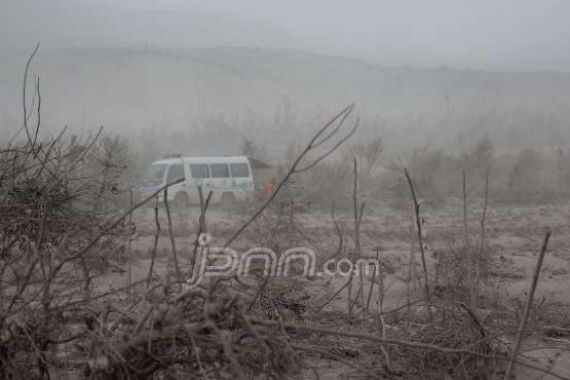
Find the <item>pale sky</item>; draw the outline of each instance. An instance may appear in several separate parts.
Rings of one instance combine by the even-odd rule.
[[[274,46],[353,56],[392,66],[410,65],[418,67],[446,65],[458,69],[466,68],[507,71],[524,71],[547,70],[570,71],[570,0],[307,0],[102,0],[0,0],[0,4],[20,2],[33,3],[38,17],[47,27],[57,28],[61,21],[51,23],[42,8],[58,3],[58,17],[74,18],[74,11],[66,15],[66,10],[81,3],[104,7],[103,16],[96,12],[88,24],[95,31],[99,23],[104,31],[91,37],[86,30],[78,31],[70,30],[65,33],[77,33],[72,45],[91,44],[103,45],[122,42],[125,35],[129,35],[128,43],[143,43],[150,40],[155,44],[186,48],[199,45],[202,37],[204,44],[257,45],[270,46],[274,37]],[[205,34],[200,36],[193,27],[201,18],[184,17],[184,12],[223,15],[223,24],[228,24],[228,20],[234,20],[228,28],[220,31],[224,38],[212,41],[207,28],[199,27]],[[178,18],[177,28],[172,37],[166,34],[162,40],[152,40],[153,28],[162,33],[173,13],[159,11],[174,11]],[[151,22],[144,21],[150,37],[136,29],[129,30],[136,21],[128,12],[151,14]],[[33,28],[29,11],[26,15],[13,14],[8,16],[13,28]],[[20,30],[9,30],[17,41],[19,33],[32,39],[34,35],[50,35],[37,27],[33,32],[25,34]],[[69,44],[69,37],[61,34],[52,40],[54,47]],[[237,37],[233,40],[234,32],[242,24],[248,33],[235,33]],[[111,27],[108,22],[113,15],[120,15]],[[179,39],[187,31],[193,39]],[[180,20],[187,20],[187,29]],[[21,18],[30,22],[15,22]]]

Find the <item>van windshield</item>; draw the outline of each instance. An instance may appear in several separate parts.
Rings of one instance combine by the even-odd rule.
[[[158,185],[164,182],[165,173],[167,166],[166,164],[153,164],[148,168],[143,177],[142,181],[144,185]]]

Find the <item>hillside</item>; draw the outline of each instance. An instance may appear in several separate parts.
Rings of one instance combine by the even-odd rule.
[[[382,133],[394,146],[450,143],[461,133],[474,139],[488,133],[502,146],[560,146],[570,141],[567,125],[570,111],[570,73],[495,73],[447,69],[389,68],[359,60],[283,49],[226,47],[222,48],[168,49],[98,48],[42,50],[34,63],[33,72],[41,75],[45,125],[54,127],[66,124],[77,130],[92,129],[100,125],[118,131],[140,130],[159,127],[163,131],[190,127],[199,128],[217,121],[239,126],[241,135],[255,135],[270,143],[302,134],[308,124],[314,125],[335,110],[351,102],[356,102],[364,125],[360,134]],[[13,129],[20,119],[21,78],[26,56],[22,51],[6,50],[0,55],[0,120],[5,128]],[[280,133],[272,132],[280,122],[287,124]]]

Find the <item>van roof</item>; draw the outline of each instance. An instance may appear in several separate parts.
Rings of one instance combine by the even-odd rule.
[[[192,157],[188,156],[185,157],[179,157],[173,158],[163,159],[153,162],[153,164],[167,164],[180,163],[180,160],[182,160],[186,163],[198,163],[196,164],[205,163],[248,163],[248,156],[229,156],[207,157],[200,157],[196,156]]]

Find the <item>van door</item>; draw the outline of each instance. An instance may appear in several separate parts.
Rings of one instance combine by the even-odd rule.
[[[177,163],[175,164],[171,164],[168,169],[166,183],[169,184],[177,181],[180,179],[185,179],[184,167],[182,163]],[[176,195],[181,192],[185,192],[186,188],[186,182],[184,181],[175,185],[169,186],[168,191],[168,201],[173,200]]]
[[[195,204],[199,204],[199,194],[198,187],[202,187],[203,197],[206,198],[208,193],[211,189],[209,164],[189,164],[190,169],[191,177],[190,185],[188,191],[191,203]]]
[[[217,163],[215,164],[210,164],[210,170],[211,178],[210,180],[211,188],[214,192],[215,198],[218,199],[221,197],[221,194],[227,191],[231,191],[231,179],[230,174],[229,165],[225,163]]]
[[[232,186],[235,191],[236,196],[243,200],[253,193],[253,178],[252,178],[249,166],[247,163],[230,163],[230,171],[232,179]]]
[[[139,186],[139,190],[144,197],[148,196],[156,191],[164,185],[165,178],[166,174],[167,166],[166,164],[156,164],[156,163],[149,166],[146,171]]]

